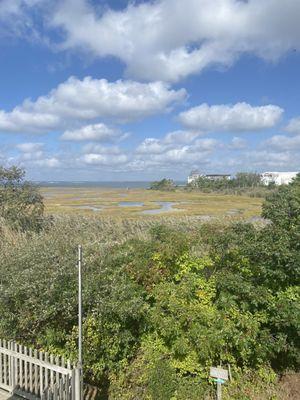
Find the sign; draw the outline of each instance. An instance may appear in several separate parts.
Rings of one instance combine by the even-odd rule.
[[[227,381],[228,379],[228,370],[218,367],[211,367],[210,370],[210,375],[212,378],[216,378],[218,380]]]
[[[224,384],[226,381],[222,379],[219,378],[215,379],[217,378],[213,378],[213,381],[220,384]]]

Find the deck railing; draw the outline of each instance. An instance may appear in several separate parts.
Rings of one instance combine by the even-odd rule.
[[[36,399],[51,400],[82,400],[82,383],[80,370],[70,363],[70,361],[60,357],[20,345],[13,341],[0,340],[0,388],[15,394],[17,394],[30,400]]]

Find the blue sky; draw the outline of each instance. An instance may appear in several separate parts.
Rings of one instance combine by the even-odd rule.
[[[0,165],[19,165],[28,171],[28,177],[35,180],[150,180],[168,177],[181,180],[193,169],[211,173],[234,173],[238,171],[300,171],[300,25],[300,2],[296,0],[185,0],[129,1],[121,0],[0,0]]]

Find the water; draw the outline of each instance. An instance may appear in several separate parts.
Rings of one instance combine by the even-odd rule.
[[[98,207],[86,205],[73,205],[71,206],[75,208],[82,209],[91,210],[95,212],[103,211],[103,208],[102,207]]]
[[[142,214],[153,215],[170,212],[174,212],[181,211],[183,210],[176,208],[173,207],[179,203],[173,202],[168,202],[156,201],[158,202],[154,202],[162,207],[158,209],[146,210],[145,210],[141,212]]]
[[[126,201],[122,201],[124,202],[119,202],[119,207],[140,207],[144,206],[144,203],[142,202],[138,202]]]
[[[160,208],[158,209],[150,209],[139,212],[142,214],[155,215],[163,213],[182,211],[181,209],[175,208],[173,207],[178,204],[180,204],[175,202],[155,201],[154,203],[160,206]],[[118,203],[119,208],[120,207],[142,207],[145,205],[143,202],[123,201]],[[81,209],[91,210],[95,212],[103,211],[103,207],[99,207],[87,205],[73,205],[73,207]]]

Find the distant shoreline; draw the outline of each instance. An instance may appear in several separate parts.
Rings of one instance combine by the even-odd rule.
[[[151,181],[109,181],[105,182],[89,181],[34,181],[33,183],[41,187],[76,187],[80,188],[89,187],[115,188],[120,188],[141,189],[146,189],[150,187]],[[175,182],[176,184],[181,185],[185,183],[183,180],[179,182]]]

